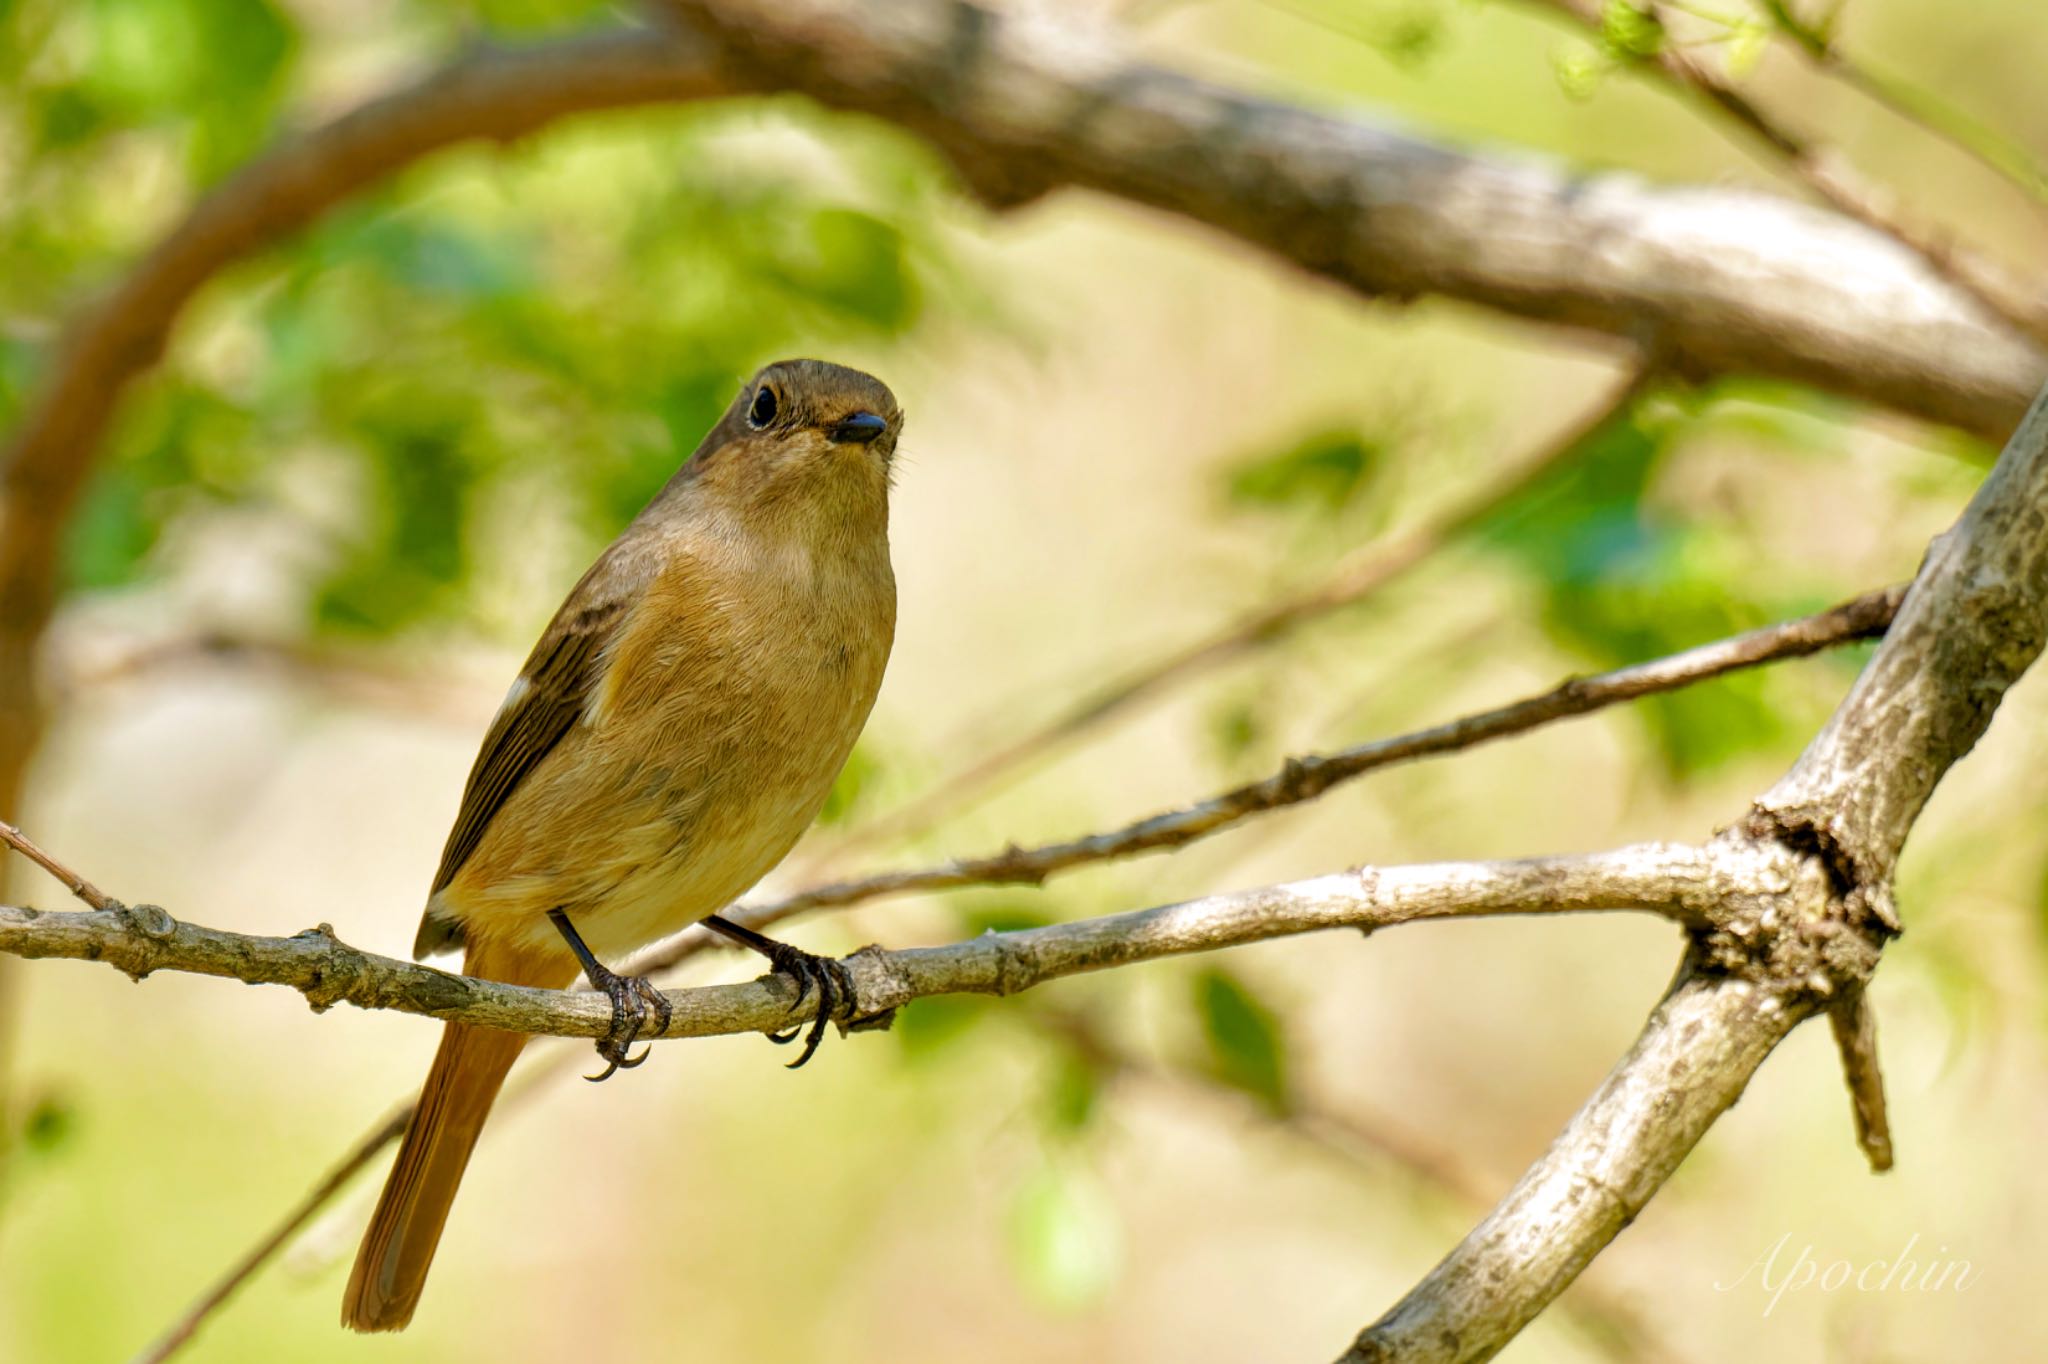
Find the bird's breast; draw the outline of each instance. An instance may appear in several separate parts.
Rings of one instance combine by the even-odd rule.
[[[586,716],[501,812],[457,886],[467,920],[482,916],[538,938],[548,909],[564,907],[597,953],[612,956],[693,922],[735,899],[779,861],[814,818],[861,730],[878,691],[894,631],[894,591],[884,554],[878,573],[871,563],[810,560],[732,570],[715,559],[682,559],[651,586],[613,641]]]

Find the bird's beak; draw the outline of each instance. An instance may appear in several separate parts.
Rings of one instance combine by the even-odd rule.
[[[882,418],[869,412],[858,412],[830,425],[827,429],[828,438],[835,444],[857,443],[867,445],[887,430],[887,422]]]

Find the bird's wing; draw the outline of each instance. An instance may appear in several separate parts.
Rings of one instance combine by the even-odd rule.
[[[487,733],[467,783],[458,816],[445,847],[432,889],[436,893],[448,886],[475,851],[491,821],[521,783],[584,715],[601,672],[599,665],[605,647],[617,635],[642,584],[631,560],[612,552],[595,564],[561,607],[533,651]]]

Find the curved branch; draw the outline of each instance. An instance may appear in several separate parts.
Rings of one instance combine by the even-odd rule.
[[[1785,778],[1759,799],[1751,818],[1710,845],[1734,882],[1771,889],[1747,908],[1732,898],[1717,929],[1694,936],[1685,979],[1648,1022],[1631,1052],[1500,1206],[1352,1347],[1344,1362],[1485,1360],[1546,1306],[1640,1210],[1787,1031],[1822,1008],[1867,1009],[1859,996],[1896,921],[1890,907],[1892,869],[1914,821],[1943,775],[1979,738],[2007,689],[2041,652],[2048,631],[2048,388],[2044,388],[1961,519],[1936,540],[1877,652],[1837,711]],[[1846,1031],[1844,1059],[1866,1151],[1876,1158],[1882,1101],[1868,1016]]]
[[[2002,266],[1933,236],[1925,227],[1902,216],[1890,201],[1893,197],[1866,181],[1840,155],[1789,127],[1670,37],[1661,5],[1646,3],[1640,12],[1666,33],[1654,52],[1634,63],[1679,89],[1696,93],[1770,152],[1791,173],[1834,208],[1897,241],[1920,256],[1934,272],[1969,293],[2012,326],[2040,340],[2048,337],[2048,314],[2037,291],[2030,294]],[[1597,36],[1601,32],[1607,10],[1595,0],[1539,0]]]
[[[1373,929],[1430,918],[1602,910],[1647,910],[1697,927],[1729,891],[1723,875],[1699,848],[1649,843],[1586,856],[1362,869],[1110,916],[982,937],[950,946],[889,951],[870,946],[847,959],[864,1016],[881,1015],[924,996],[953,993],[1012,994],[1063,976],[1333,928]],[[541,990],[472,978],[360,951],[338,940],[326,925],[286,938],[260,937],[179,922],[154,905],[72,913],[0,906],[0,951],[24,957],[103,961],[139,979],[157,970],[176,970],[298,989],[317,1010],[343,1002],[528,1033],[597,1038],[611,1026],[609,1004],[594,992]],[[815,997],[799,1006],[789,978],[771,975],[751,982],[667,992],[674,1016],[663,1038],[777,1030],[815,1014]]]
[[[759,87],[795,89],[829,106],[877,115],[930,139],[991,205],[1012,206],[1067,184],[1097,190],[1209,225],[1367,295],[1403,299],[1436,293],[1533,319],[1640,341],[1686,373],[1754,372],[1793,380],[2003,439],[2048,371],[2048,355],[1888,236],[1843,216],[1756,192],[1652,187],[1630,176],[1564,172],[1540,162],[1479,157],[1350,116],[1319,113],[1149,64],[1114,32],[1012,18],[966,0],[919,0],[823,5],[816,0],[660,0],[659,8],[717,44],[729,69]]]
[[[70,514],[92,471],[98,446],[127,386],[156,362],[186,304],[209,280],[422,156],[467,140],[513,140],[569,113],[730,93],[703,45],[682,36],[625,31],[533,49],[483,51],[279,146],[214,189],[116,286],[71,322],[50,361],[46,377],[0,458],[0,817],[15,813],[23,774],[40,735],[43,717],[35,670],[37,647],[56,601],[58,548]]]

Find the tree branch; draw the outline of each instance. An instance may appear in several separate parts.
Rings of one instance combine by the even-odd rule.
[[[116,903],[89,881],[47,852],[10,823],[0,820],[0,842],[12,848],[61,883],[76,897],[96,910],[116,909]]]
[[[1391,1311],[1361,1334],[1344,1361],[1486,1360],[1554,1298],[1636,1214],[1791,1027],[1823,1008],[1854,1007],[1897,920],[1891,909],[1891,873],[1913,822],[1947,769],[1975,744],[2007,689],[2039,654],[2048,635],[2048,390],[2044,389],[1955,527],[1936,538],[1884,641],[1838,710],[1788,774],[1707,851],[1729,880],[1763,892],[1724,901],[1716,927],[1693,935],[1681,983],[1650,1019],[1637,1043],[1553,1145],[1498,1207]],[[1860,1021],[1844,1051],[1845,1070],[1860,1106],[1877,1084],[1874,1048],[1863,1047]]]
[[[1823,612],[1738,635],[1660,659],[1596,675],[1569,679],[1536,696],[1439,725],[1325,754],[1290,759],[1276,774],[1182,809],[1161,813],[1116,829],[1027,849],[1012,846],[998,853],[816,886],[772,902],[739,906],[734,915],[757,929],[811,909],[843,906],[892,894],[978,885],[1039,884],[1059,872],[1127,856],[1182,847],[1255,816],[1315,799],[1335,786],[1383,767],[1458,751],[1648,695],[1674,690],[1733,672],[1883,634],[1906,589],[1895,586],[1854,598]],[[696,950],[697,929],[653,947],[635,961],[635,970],[654,971],[671,966]]]
[[[1804,1017],[1765,986],[1698,979],[1683,984],[1658,1007],[1637,1042],[1541,1159],[1466,1239],[1395,1307],[1361,1334],[1340,1364],[1442,1364],[1491,1358],[1579,1275],[1597,1254],[1639,1213],[1720,1114],[1735,1102],[1766,1055]]]
[[[1882,1075],[1878,1060],[1875,1012],[1863,988],[1848,991],[1829,1012],[1831,1029],[1844,1066],[1844,1081],[1850,1093],[1856,1138],[1874,1172],[1881,1173],[1892,1169],[1894,1156]]]
[[[1883,644],[1844,702],[1788,774],[1758,801],[1758,817],[1796,844],[1807,841],[1880,919],[1890,919],[1890,875],[1912,825],[1948,768],[1970,750],[1988,726],[2006,690],[2039,655],[2048,633],[2048,389],[2044,389],[1958,522],[1934,540]]]
[[[921,0],[823,5],[813,0],[659,0],[659,8],[717,43],[730,70],[757,87],[795,89],[830,106],[876,115],[930,139],[987,202],[1006,207],[1067,184],[1097,190],[1205,223],[1369,296],[1402,299],[1438,293],[1523,317],[1647,342],[1683,373],[1754,372],[1786,378],[2001,438],[2048,371],[2048,356],[1890,237],[1844,217],[1758,193],[1650,187],[1625,175],[1564,173],[1534,161],[1480,158],[1348,116],[1325,115],[1146,63],[1114,32],[1011,18],[967,0]]]
[[[1699,95],[1776,157],[1791,174],[1840,212],[1892,238],[1920,256],[1936,273],[1967,292],[2011,326],[2040,340],[2048,339],[2048,315],[2039,296],[2026,294],[2008,272],[1970,251],[1939,240],[1898,213],[1881,190],[1865,182],[1843,158],[1795,131],[1671,39],[1663,6],[1644,0],[1640,12],[1667,34],[1654,53],[1638,60],[1635,67],[1660,77],[1673,86]],[[1538,0],[1543,5],[1597,35],[1605,22],[1606,8],[1595,0]]]
[[[1044,725],[980,757],[907,804],[859,831],[849,842],[862,846],[924,827],[942,812],[956,814],[999,782],[1167,690],[1255,650],[1277,643],[1305,624],[1373,596],[1446,545],[1469,533],[1578,453],[1584,445],[1640,399],[1658,373],[1651,365],[1634,365],[1584,413],[1501,476],[1426,521],[1347,552],[1323,579],[1281,596],[1112,682]]]
[[[1900,587],[1861,596],[1821,614],[1712,644],[1680,656],[1612,674],[1567,682],[1548,695],[1604,696],[1603,705],[1717,675],[1726,670],[1813,652],[1837,644],[1882,633],[1904,591]],[[401,1103],[394,1117],[365,1134],[347,1161],[204,1294],[151,1354],[136,1364],[158,1364],[175,1351],[324,1204],[351,1173],[367,1164],[401,1132],[410,1104]],[[911,872],[811,889],[775,902],[738,907],[728,913],[755,927],[765,927],[811,908],[848,904],[894,891],[936,887],[937,883],[911,885]],[[627,967],[627,974],[651,974],[674,966],[705,949],[719,947],[726,941],[693,928],[649,948]],[[1412,1144],[1389,1144],[1382,1138],[1377,1141],[1395,1158],[1478,1201],[1441,1157]],[[1049,858],[1064,844],[1029,852],[1005,852],[998,859]],[[1542,697],[1493,714],[1534,714],[1528,709]],[[941,875],[958,872],[973,862],[956,862],[935,871]],[[1326,1133],[1330,1122],[1305,1113],[1302,1117]],[[1467,734],[1485,734],[1485,728],[1467,721]],[[530,1071],[518,1092],[529,1092],[534,1075]],[[1164,816],[1129,827],[1134,830],[1158,823]],[[1097,841],[1107,847],[1114,839],[1106,835]],[[1630,678],[1644,689],[1631,692]]]
[[[881,1015],[925,996],[954,993],[1011,994],[1068,975],[1339,927],[1367,930],[1424,919],[1465,916],[1638,909],[1701,926],[1725,889],[1698,849],[1654,843],[1576,857],[1362,869],[1109,916],[978,938],[951,946],[890,951],[870,946],[847,959],[863,1015]],[[50,912],[0,905],[0,951],[23,957],[105,961],[139,980],[162,969],[294,987],[319,1011],[341,1002],[526,1033],[598,1038],[611,1024],[609,1005],[594,992],[541,990],[476,979],[360,951],[338,940],[326,924],[287,938],[253,936],[181,922],[154,905],[85,912]],[[798,1006],[795,984],[782,975],[747,982],[667,992],[674,1016],[663,1038],[778,1030],[815,1014],[815,996]]]

